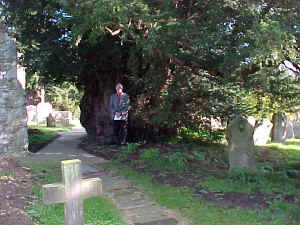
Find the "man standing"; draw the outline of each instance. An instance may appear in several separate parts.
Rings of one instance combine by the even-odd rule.
[[[115,88],[116,88],[116,93],[111,96],[110,101],[110,105],[111,119],[113,120],[113,124],[114,136],[116,140],[117,144],[124,145],[126,144],[127,131],[128,121],[128,117],[129,101],[130,103],[129,96],[125,93],[123,91],[123,85],[120,83],[118,83]]]

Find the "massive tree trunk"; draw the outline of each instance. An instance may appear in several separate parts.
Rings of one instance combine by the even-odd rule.
[[[80,104],[81,112],[80,119],[81,123],[86,130],[90,138],[92,138],[100,144],[106,144],[110,143],[113,135],[112,120],[110,119],[109,102],[110,97],[114,90],[115,81],[114,77],[112,77],[103,82],[96,81],[92,81],[86,86],[84,95],[82,99]]]
[[[135,50],[135,46],[131,43],[125,43],[121,44],[120,40],[116,37],[109,36],[102,40],[94,46],[83,42],[81,47],[85,50],[80,53],[84,67],[83,72],[80,76],[80,82],[84,87],[84,95],[80,103],[81,112],[80,121],[85,128],[89,137],[94,139],[100,144],[106,144],[111,142],[113,135],[112,120],[110,119],[109,102],[111,94],[115,92],[115,86],[117,82],[121,82],[124,86],[124,92],[129,93],[131,110],[129,112],[128,134],[127,141],[147,140],[154,141],[159,137],[175,135],[175,128],[169,128],[161,124],[151,125],[152,111],[157,111],[156,115],[161,109],[153,110],[153,104],[159,105],[157,102],[146,105],[138,98],[145,95],[146,91],[129,79],[128,75],[132,74],[131,67],[137,67],[138,79],[142,79],[146,72],[138,62],[138,56],[136,56],[133,65],[129,63],[131,49]],[[160,93],[150,93],[155,96]],[[152,96],[147,96],[148,100]]]
[[[112,93],[115,92],[115,84],[120,81],[120,76],[112,73],[106,81],[92,80],[85,86],[85,92],[80,104],[81,112],[80,119],[81,123],[88,133],[88,136],[100,144],[107,144],[111,142],[113,137],[113,132],[112,121],[110,117],[109,104],[109,100]],[[131,109],[129,113],[128,133],[127,140],[132,141],[146,140],[151,141],[158,141],[160,137],[172,136],[176,134],[175,130],[161,125],[151,125],[143,116],[138,114],[135,109],[136,103],[136,96],[131,96],[129,92]],[[125,91],[126,93],[126,85],[124,85]]]

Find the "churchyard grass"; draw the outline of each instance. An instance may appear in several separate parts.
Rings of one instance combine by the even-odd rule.
[[[107,168],[122,174],[128,179],[136,185],[137,185],[157,202],[166,207],[174,210],[183,216],[188,224],[195,225],[222,225],[226,224],[243,225],[262,225],[269,224],[267,225],[297,224],[292,222],[288,223],[285,215],[280,214],[276,215],[270,212],[270,210],[262,210],[258,211],[247,209],[238,208],[234,209],[223,207],[218,207],[217,205],[203,201],[197,198],[192,189],[181,187],[173,187],[169,185],[163,185],[153,181],[151,173],[138,173],[126,166],[123,166],[118,163],[112,163],[103,165]],[[282,209],[281,212],[283,212],[283,206],[278,205],[278,208]],[[292,210],[298,212],[295,206]],[[273,209],[276,209],[275,204]]]
[[[280,144],[270,144],[256,147],[255,152],[258,170],[254,172],[238,169],[228,172],[228,154],[226,145],[220,144],[214,144],[196,145],[189,143],[177,145],[153,145],[147,148],[138,146],[121,147],[118,151],[102,146],[97,149],[104,155],[111,155],[113,160],[111,164],[104,165],[124,175],[134,183],[138,185],[155,200],[159,203],[182,214],[191,225],[244,224],[254,225],[259,224],[281,225],[285,224],[294,225],[299,224],[300,218],[300,189],[300,140],[293,139]],[[235,202],[234,199],[243,199],[247,202],[252,202],[245,205]],[[202,197],[206,195],[215,197],[208,201]],[[233,198],[228,198],[231,194],[235,194]],[[231,207],[226,204],[231,202]],[[192,180],[194,184],[188,184]]]
[[[50,142],[56,137],[58,132],[63,132],[70,131],[72,128],[72,126],[62,127],[56,127],[36,126],[29,126],[28,129],[28,134],[29,132],[28,138],[29,142],[29,146],[28,148],[30,152],[36,152],[42,148],[44,146]]]
[[[28,167],[32,168],[37,175],[35,185],[32,192],[35,197],[35,199],[32,203],[29,208],[28,213],[32,218],[36,225],[60,225],[64,224],[64,205],[61,203],[46,206],[42,202],[42,185],[52,183],[61,182],[61,172],[59,164],[27,164]],[[125,224],[121,221],[121,217],[120,213],[111,202],[105,199],[101,198],[91,198],[84,201],[84,216],[86,224],[97,225],[123,225]]]
[[[299,169],[300,167],[300,139],[290,139],[285,142],[281,143],[270,143],[264,146],[264,147],[272,149],[279,152],[283,155],[283,159],[288,163],[297,162],[299,163]]]

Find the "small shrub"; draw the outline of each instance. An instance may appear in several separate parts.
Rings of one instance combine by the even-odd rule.
[[[160,151],[158,149],[154,149],[153,147],[153,149],[149,149],[144,151],[140,156],[141,159],[144,160],[149,161],[153,161],[159,158],[160,156]]]
[[[185,128],[181,128],[179,133],[178,140],[180,140],[182,142],[200,142],[198,141],[209,143],[219,143],[223,140],[225,136],[225,132],[223,130],[217,131],[206,129],[197,130],[193,130]]]
[[[121,147],[121,151],[128,154],[132,153],[136,150],[137,150],[140,145],[139,143],[130,143],[126,146]]]
[[[245,169],[237,168],[233,168],[231,172],[230,177],[233,181],[239,182],[243,184],[250,183],[260,183],[262,181],[262,177],[257,174],[256,173]]]
[[[174,153],[168,157],[168,161],[167,166],[168,168],[177,172],[182,172],[187,170],[187,161],[184,156],[181,152],[176,152]]]
[[[195,151],[192,151],[192,153],[194,157],[195,160],[201,160],[201,161],[205,160],[205,155],[206,153],[205,152],[201,152],[197,150],[193,150]]]
[[[287,172],[285,171],[280,171],[278,172],[273,172],[265,173],[264,175],[266,179],[268,179],[269,182],[276,183],[282,183],[284,186],[284,184],[289,182],[291,181],[289,177],[287,176]]]
[[[154,149],[149,149],[144,151],[140,156],[140,158],[146,162],[151,168],[160,169],[164,168],[167,162],[166,158],[163,157],[158,149],[156,149],[152,148]]]
[[[274,212],[278,214],[284,214],[289,215],[290,218],[293,218],[299,220],[300,218],[300,207],[296,204],[295,204],[284,202],[283,203],[281,199],[277,199],[279,200],[274,201],[272,205],[271,203],[270,210],[271,211],[274,213]]]

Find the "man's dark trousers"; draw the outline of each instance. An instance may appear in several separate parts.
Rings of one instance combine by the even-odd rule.
[[[117,144],[125,144],[126,142],[127,132],[128,120],[114,120],[113,123],[114,134],[116,139]]]

